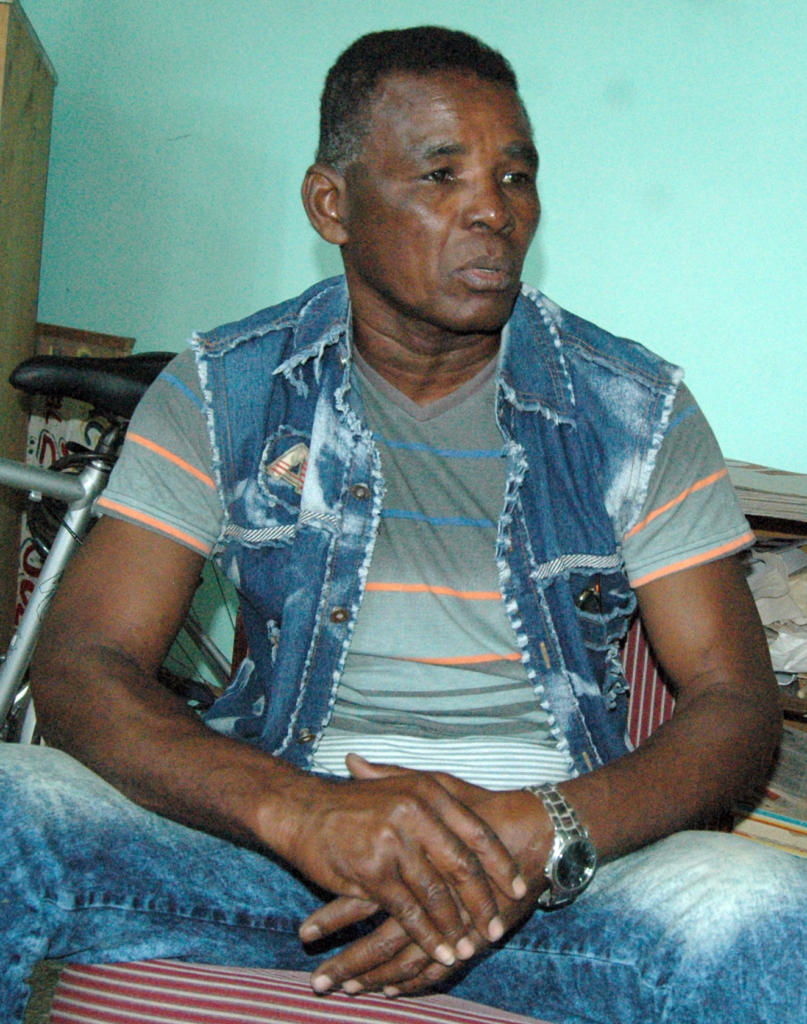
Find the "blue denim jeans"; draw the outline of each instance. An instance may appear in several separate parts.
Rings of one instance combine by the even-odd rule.
[[[739,838],[716,833],[681,833],[602,868],[587,893],[569,908],[537,914],[480,960],[451,986],[454,994],[556,1022],[625,1024],[736,1021],[793,1024],[807,1020],[807,861]],[[127,801],[117,791],[66,755],[49,749],[0,745],[3,885],[0,901],[0,1020],[20,1021],[27,995],[26,976],[41,957],[90,962],[169,957],[228,964],[312,969],[318,958],[302,948],[295,932],[299,923],[322,899],[270,858],[170,822]]]

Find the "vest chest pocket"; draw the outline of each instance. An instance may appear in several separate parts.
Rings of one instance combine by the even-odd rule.
[[[282,427],[267,443],[264,448],[256,475],[237,482],[226,534],[229,540],[250,548],[290,545],[294,540],[300,515],[301,499],[309,457],[309,436]]]
[[[623,574],[619,572],[574,575],[570,580],[577,615],[592,671],[608,708],[615,709],[619,699],[628,690],[619,655],[619,644],[625,634],[628,622],[635,608],[636,599]]]
[[[622,572],[598,573],[573,573],[569,581],[585,645],[591,651],[604,651],[609,649],[624,636],[627,621],[635,608],[635,597]]]

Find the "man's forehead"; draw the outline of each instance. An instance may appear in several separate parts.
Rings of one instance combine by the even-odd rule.
[[[372,108],[393,96],[399,102],[408,100],[416,104],[425,94],[438,91],[442,88],[448,90],[458,88],[473,93],[481,89],[491,88],[502,91],[504,95],[511,96],[516,104],[520,105],[518,94],[506,83],[479,76],[473,69],[450,68],[426,71],[392,70],[380,75],[370,96],[370,101]]]
[[[418,139],[424,148],[449,147],[456,144],[452,137],[439,138],[442,128],[465,123],[472,108],[485,106],[491,95],[495,95],[500,109],[497,119],[503,129],[525,139],[532,139],[531,125],[518,93],[507,84],[478,76],[471,70],[450,69],[427,72],[390,71],[380,78],[372,94],[368,114],[368,134],[373,135],[376,127],[381,132],[388,132],[390,118],[398,133],[409,135],[413,143]],[[510,112],[501,116],[509,105]]]

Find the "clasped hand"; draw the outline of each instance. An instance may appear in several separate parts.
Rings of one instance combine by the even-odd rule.
[[[512,794],[493,793],[441,773],[418,772],[391,766],[372,765],[353,754],[347,759],[353,781],[324,783],[335,790],[323,793],[308,808],[291,861],[313,881],[338,895],[303,922],[299,932],[304,943],[322,939],[383,910],[388,917],[375,929],[322,964],[314,973],[311,984],[321,993],[341,986],[348,993],[380,988],[389,994],[420,992],[433,986],[532,911],[537,892],[528,893],[521,866],[510,851],[525,844],[515,841],[514,832],[529,834],[514,812]],[[509,814],[496,814],[493,808],[509,808]]]

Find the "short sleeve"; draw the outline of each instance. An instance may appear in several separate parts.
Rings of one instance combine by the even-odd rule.
[[[193,352],[189,350],[178,355],[157,378],[139,404],[129,426],[121,455],[112,472],[109,483],[98,504],[104,514],[129,521],[163,534],[207,556],[212,553],[220,532],[223,516],[212,470],[212,455]]]
[[[642,513],[637,523],[623,538],[623,557],[632,586],[637,587],[668,574],[735,553],[753,543],[754,536],[742,512],[717,442],[705,418],[689,390],[682,384],[678,389],[667,429],[655,463]]]

